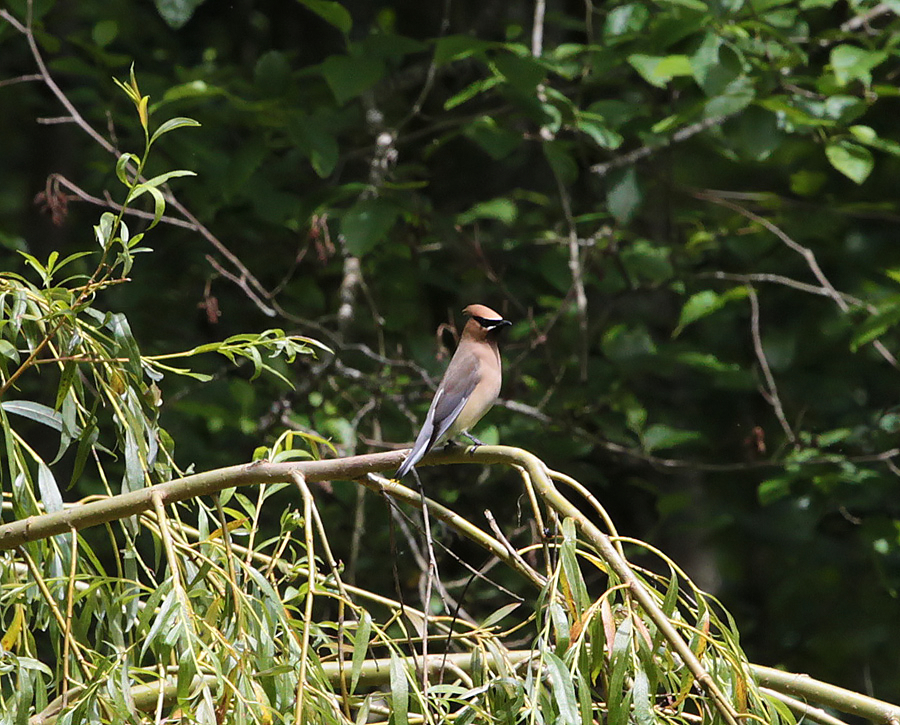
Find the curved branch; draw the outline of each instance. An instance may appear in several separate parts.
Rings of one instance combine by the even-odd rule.
[[[816,680],[806,675],[787,672],[764,666],[750,664],[751,669],[760,685],[806,700],[810,700],[845,713],[856,715],[884,725],[897,725],[900,721],[900,707],[849,690]]]

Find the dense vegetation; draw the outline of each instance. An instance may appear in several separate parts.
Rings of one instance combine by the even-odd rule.
[[[514,322],[504,344],[504,397],[476,433],[528,452],[580,482],[606,507],[633,566],[739,710],[791,719],[748,679],[748,661],[806,673],[888,701],[900,702],[899,274],[896,2],[637,0],[611,3],[9,2],[0,10],[0,458],[4,521],[258,458],[277,464],[398,449],[414,437],[467,303],[488,303]],[[201,722],[261,716],[249,703],[264,700],[287,723],[306,704],[322,717],[359,717],[348,683],[327,669],[335,652],[353,661],[353,680],[371,652],[389,659],[395,723],[431,697],[462,719],[534,706],[547,718],[585,716],[592,700],[611,720],[729,718],[727,709],[693,688],[661,624],[616,586],[626,581],[578,515],[562,506],[533,470],[529,500],[520,468],[456,465],[421,469],[425,493],[477,525],[488,538],[467,541],[432,519],[437,578],[425,576],[430,552],[401,512],[362,486],[363,469],[193,501],[175,509],[147,497],[140,517],[6,552],[0,593],[0,694],[19,723],[70,691],[82,710],[111,719],[128,701],[126,678],[100,687],[97,673],[123,673],[151,686],[171,664],[183,712]],[[508,690],[404,691],[403,605],[497,626],[519,596],[536,615],[511,651],[552,640],[542,692],[507,671]],[[535,575],[491,546],[486,509]],[[488,581],[469,580],[489,554],[504,559]],[[433,623],[430,651],[442,651],[445,622]],[[389,598],[365,607],[351,589]],[[498,646],[486,628],[471,651]],[[324,691],[345,695],[335,716]]]

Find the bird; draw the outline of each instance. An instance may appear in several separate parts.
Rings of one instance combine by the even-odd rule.
[[[478,445],[482,444],[468,432],[493,405],[499,393],[502,379],[501,364],[497,339],[501,330],[513,323],[483,304],[470,304],[463,311],[468,318],[455,353],[449,363],[432,401],[423,425],[410,452],[395,474],[395,479],[401,479],[436,445],[462,434]]]

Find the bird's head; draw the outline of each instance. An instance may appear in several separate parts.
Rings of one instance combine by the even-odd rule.
[[[463,337],[468,336],[477,340],[483,340],[493,338],[498,332],[512,323],[490,308],[481,304],[470,304],[463,311],[469,318],[463,332]]]

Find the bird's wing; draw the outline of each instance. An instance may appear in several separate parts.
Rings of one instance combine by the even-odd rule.
[[[458,360],[456,365],[451,364],[448,368],[448,374],[453,368],[453,375],[446,374],[438,390],[443,393],[439,399],[436,395],[428,414],[434,428],[430,445],[434,445],[449,429],[457,419],[471,396],[479,381],[479,359],[474,355],[468,354],[463,358]]]
[[[432,402],[424,422],[411,451],[399,468],[395,477],[400,479],[435,445],[454,423],[467,403],[478,382],[479,360],[473,355],[467,355],[461,360],[452,360]]]

